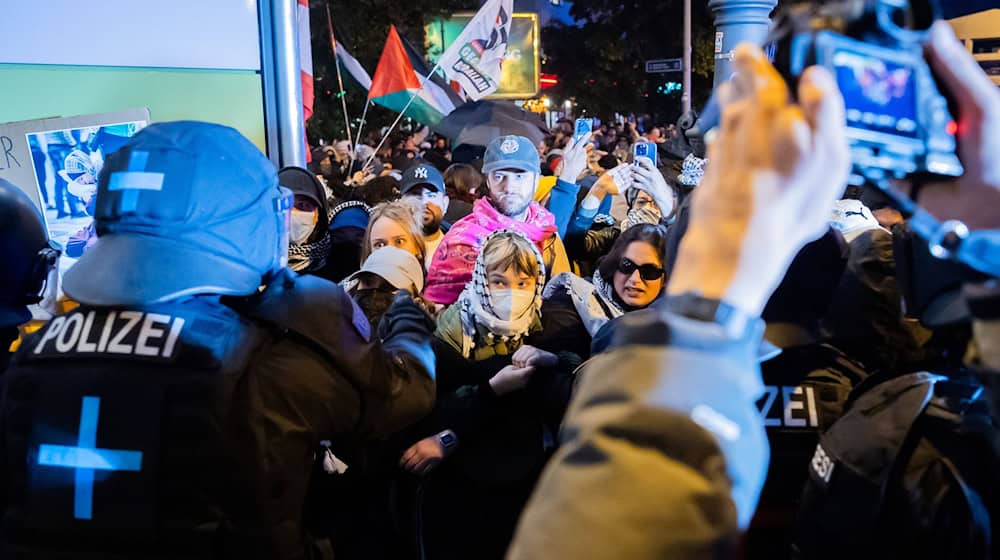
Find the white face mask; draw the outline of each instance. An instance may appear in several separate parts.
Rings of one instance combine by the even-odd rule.
[[[318,214],[316,211],[312,212],[305,212],[294,209],[291,210],[290,230],[290,242],[297,245],[304,243],[312,233],[318,220]]]
[[[498,290],[491,290],[491,297],[493,309],[498,318],[505,321],[509,321],[521,317],[531,306],[534,300],[535,294],[535,290],[522,290],[500,289]]]

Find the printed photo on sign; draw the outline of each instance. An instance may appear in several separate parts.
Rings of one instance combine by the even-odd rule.
[[[60,263],[60,274],[66,271],[96,240],[93,215],[98,178],[106,157],[119,149],[137,132],[146,126],[146,120],[26,133],[26,138],[31,154],[36,189],[50,237],[63,251]]]

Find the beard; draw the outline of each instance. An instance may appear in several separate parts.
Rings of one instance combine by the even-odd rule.
[[[515,217],[520,215],[527,209],[531,202],[530,198],[521,196],[520,194],[506,193],[495,197],[491,197],[491,201],[496,209],[501,213],[509,217]]]
[[[443,214],[439,208],[435,205],[427,205],[429,206],[433,206],[433,208],[425,207],[422,214],[422,228],[424,236],[429,236],[437,233],[440,229],[443,218]]]
[[[425,212],[423,219],[422,231],[424,236],[430,236],[440,231],[441,225],[443,218],[439,215],[429,215]]]

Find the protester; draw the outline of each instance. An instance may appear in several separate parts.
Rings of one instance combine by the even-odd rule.
[[[408,296],[400,296],[389,311],[392,316],[375,340],[364,318],[340,287],[319,278],[297,275],[283,267],[287,257],[287,215],[294,197],[279,185],[274,166],[251,142],[229,127],[194,122],[153,123],[107,159],[99,181],[96,210],[98,240],[65,275],[65,291],[82,307],[53,319],[23,342],[5,375],[2,432],[5,510],[4,556],[65,557],[176,556],[303,557],[320,544],[304,533],[302,515],[316,448],[322,439],[384,437],[424,415],[432,403],[434,365],[430,353],[428,319]],[[63,444],[80,448],[98,458],[82,464]],[[109,468],[99,476],[81,477],[95,461]],[[150,188],[150,176],[159,178],[158,189]],[[133,172],[140,159],[145,172]]]
[[[426,258],[426,247],[422,233],[422,227],[416,213],[419,209],[409,202],[400,200],[381,204],[374,208],[370,216],[369,224],[362,242],[361,253],[362,263],[373,252],[384,247],[390,246],[405,250],[415,256],[422,264]]]
[[[368,225],[371,208],[362,201],[351,200],[338,204],[330,213],[330,255],[335,257],[328,259],[327,267],[329,271],[328,279],[335,282],[341,281],[357,270],[358,263],[362,262],[361,255],[361,249]]]
[[[478,361],[493,355],[510,355],[529,333],[540,329],[539,312],[541,305],[541,293],[545,284],[545,270],[535,266],[534,252],[524,247],[523,237],[505,230],[500,230],[487,237],[494,243],[485,246],[475,264],[472,279],[453,306],[449,307],[438,319],[437,335],[465,357]]]
[[[570,394],[573,370],[580,359],[555,355],[526,343],[540,328],[541,291],[545,281],[544,263],[534,243],[513,230],[501,230],[488,236],[477,259],[472,279],[457,302],[438,317],[438,401],[430,418],[419,427],[421,438],[403,453],[399,464],[408,471],[425,477],[421,520],[424,556],[432,560],[458,558],[502,559],[519,514],[544,463],[555,446],[555,435]]]
[[[556,274],[570,270],[563,242],[559,239],[553,215],[532,200],[539,174],[538,154],[529,139],[516,136],[505,136],[494,139],[487,148],[483,168],[489,188],[489,197],[477,200],[472,214],[454,224],[441,242],[431,262],[425,296],[430,302],[447,305],[453,303],[471,278],[473,264],[484,240],[490,233],[502,229],[512,229],[521,233],[533,241],[542,253],[549,274]]]
[[[485,177],[474,167],[468,164],[454,163],[445,171],[443,176],[446,187],[446,194],[452,203],[449,208],[459,201],[465,202],[468,206],[468,214],[472,211],[472,204],[479,198],[486,195]]]
[[[660,225],[642,224],[626,230],[616,241],[590,282],[569,272],[554,277],[545,288],[542,310],[544,346],[550,350],[554,348],[575,353],[583,358],[589,358],[592,337],[610,320],[629,312],[648,307],[660,294],[665,284],[662,262],[666,232]]]
[[[402,249],[389,246],[373,252],[366,258],[359,271],[353,274],[343,282],[344,288],[365,314],[372,327],[372,332],[377,332],[381,320],[392,304],[397,293],[402,290],[415,298],[419,297],[424,287],[424,271],[420,262],[410,253]]]
[[[564,150],[559,151],[563,155],[558,166],[558,178],[549,178],[543,187],[541,181],[536,189],[536,198],[546,200],[545,206],[554,216],[560,237],[565,235],[574,211],[580,201],[580,192],[587,189],[582,187],[585,181],[589,186],[597,177],[588,171],[588,165],[593,153],[590,134],[586,134],[581,137],[571,141]],[[606,212],[610,210],[610,200],[600,208]]]
[[[445,192],[445,186],[443,177],[437,169],[426,163],[417,163],[404,172],[401,185],[401,193],[405,199],[413,200],[421,208],[420,213],[426,257],[425,266],[429,267],[435,252],[450,224],[444,222],[444,213],[448,210],[449,200]]]
[[[445,221],[452,224],[472,213],[473,203],[484,194],[485,186],[485,179],[480,172],[470,165],[456,163],[449,166],[444,173],[445,193],[449,200],[449,205],[444,217]]]
[[[325,189],[316,176],[307,170],[296,167],[286,167],[279,171],[278,178],[280,184],[291,191],[294,197],[294,204],[290,214],[289,249],[289,268],[300,273],[310,273],[330,280],[332,275],[327,265],[330,255],[331,241],[328,220],[329,211],[327,195]]]
[[[400,184],[399,179],[389,176],[374,177],[356,189],[352,200],[360,200],[370,207],[374,207],[380,204],[397,200],[400,198]]]
[[[591,360],[583,372],[565,422],[564,439],[522,517],[508,558],[695,558],[725,554],[752,517],[767,466],[766,440],[755,404],[763,386],[754,360],[761,333],[759,314],[797,251],[825,228],[828,211],[846,183],[849,164],[842,99],[830,74],[815,67],[805,73],[798,88],[801,107],[790,105],[784,83],[759,49],[742,45],[735,50],[733,63],[739,80],[723,87],[724,127],[711,147],[712,164],[694,195],[693,212],[663,306],[624,316],[612,351]],[[781,126],[759,126],[765,122],[781,122]]]
[[[352,144],[347,140],[342,140],[337,142],[326,152],[329,159],[329,165],[321,165],[322,172],[329,182],[334,183],[341,183],[346,181],[350,176],[349,172],[352,161],[350,150]]]
[[[607,253],[622,231],[639,224],[656,224],[669,225],[675,216],[677,204],[676,191],[669,187],[665,179],[648,158],[641,158],[637,165],[630,165],[603,175],[591,188],[574,213],[566,234],[566,248],[571,259],[585,275],[594,270],[597,261]],[[618,184],[619,178],[623,178],[625,198],[628,208],[626,219],[616,226],[610,217],[599,222],[596,218],[609,210],[608,197],[618,195],[623,186]]]

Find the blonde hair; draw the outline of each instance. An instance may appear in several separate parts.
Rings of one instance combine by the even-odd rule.
[[[412,238],[419,254],[417,259],[423,267],[426,254],[426,245],[423,237],[421,221],[417,212],[417,206],[412,202],[402,199],[377,205],[371,212],[362,243],[359,264],[363,264],[371,253],[371,231],[373,226],[379,219],[384,218],[394,221],[407,232]]]
[[[483,257],[486,272],[495,271],[504,272],[512,266],[516,272],[521,273],[533,278],[537,278],[540,272],[536,255],[536,250],[528,239],[520,235],[510,232],[502,232],[491,237],[488,244],[483,247]]]

